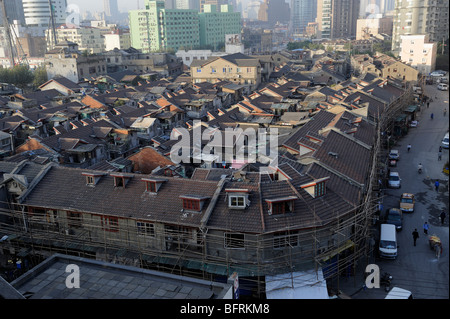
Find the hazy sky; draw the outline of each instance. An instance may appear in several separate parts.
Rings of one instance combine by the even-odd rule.
[[[103,11],[103,0],[67,0],[68,5],[69,4],[75,4],[79,6],[82,12],[86,10],[88,10],[92,12],[98,12]],[[142,8],[145,0],[118,0],[118,4],[119,10],[125,12],[129,10],[133,10],[137,9],[137,2],[139,1],[140,5],[140,8]]]

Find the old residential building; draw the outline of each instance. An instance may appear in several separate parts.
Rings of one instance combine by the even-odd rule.
[[[259,60],[240,53],[219,57],[211,58],[205,61],[201,60],[194,60],[190,65],[192,81],[193,83],[208,82],[214,83],[226,80],[236,84],[246,85],[249,91],[255,89],[261,82],[261,65]]]
[[[63,42],[54,47],[55,49],[48,51],[45,56],[45,67],[47,71],[47,74],[50,79],[56,77],[62,76],[70,80],[75,83],[78,83],[80,79],[85,78],[96,77],[100,75],[105,75],[107,72],[105,56],[99,55],[89,55],[83,54],[78,50],[78,46],[76,43],[68,42]]]

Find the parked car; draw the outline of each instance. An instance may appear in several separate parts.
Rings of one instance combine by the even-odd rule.
[[[443,83],[440,83],[437,87],[437,89],[443,91],[447,91],[448,89],[448,85]]]
[[[448,78],[446,77],[442,77],[438,79],[437,82],[438,83],[448,83]]]
[[[390,224],[395,226],[397,231],[398,231],[402,230],[402,223],[403,219],[402,212],[400,209],[396,208],[392,208],[387,211],[386,218],[385,220],[386,224]]]
[[[442,140],[441,144],[443,148],[449,148],[449,133],[447,132]]]
[[[412,128],[414,128],[418,126],[418,121],[414,120],[413,122],[412,120],[409,126]]]
[[[389,158],[390,160],[394,160],[398,161],[400,157],[399,150],[398,150],[392,149],[394,150],[391,150],[389,154]]]
[[[401,187],[401,179],[398,172],[390,172],[388,182],[388,187],[391,188],[396,188],[400,189]]]
[[[404,212],[414,212],[415,198],[414,194],[408,193],[403,193],[400,198],[400,210]]]
[[[433,71],[430,75],[430,76],[435,77],[441,77],[445,76],[447,72],[440,70],[435,70],[437,71]]]

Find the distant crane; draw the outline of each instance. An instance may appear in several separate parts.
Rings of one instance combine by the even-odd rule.
[[[7,16],[6,7],[4,1],[5,0],[0,0],[1,7],[3,16],[3,24],[5,31],[5,35],[8,47],[9,47],[10,55],[10,59],[11,67],[15,66],[14,50],[9,22]]]

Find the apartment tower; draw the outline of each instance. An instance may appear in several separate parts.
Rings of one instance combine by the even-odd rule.
[[[322,38],[327,39],[343,39],[354,38],[356,35],[356,28],[360,7],[360,0],[317,0],[317,16],[318,28]]]
[[[447,40],[449,36],[449,0],[396,0],[394,12],[393,28],[392,51],[397,54],[401,51],[401,36],[406,35],[428,34],[430,42],[438,42]]]

